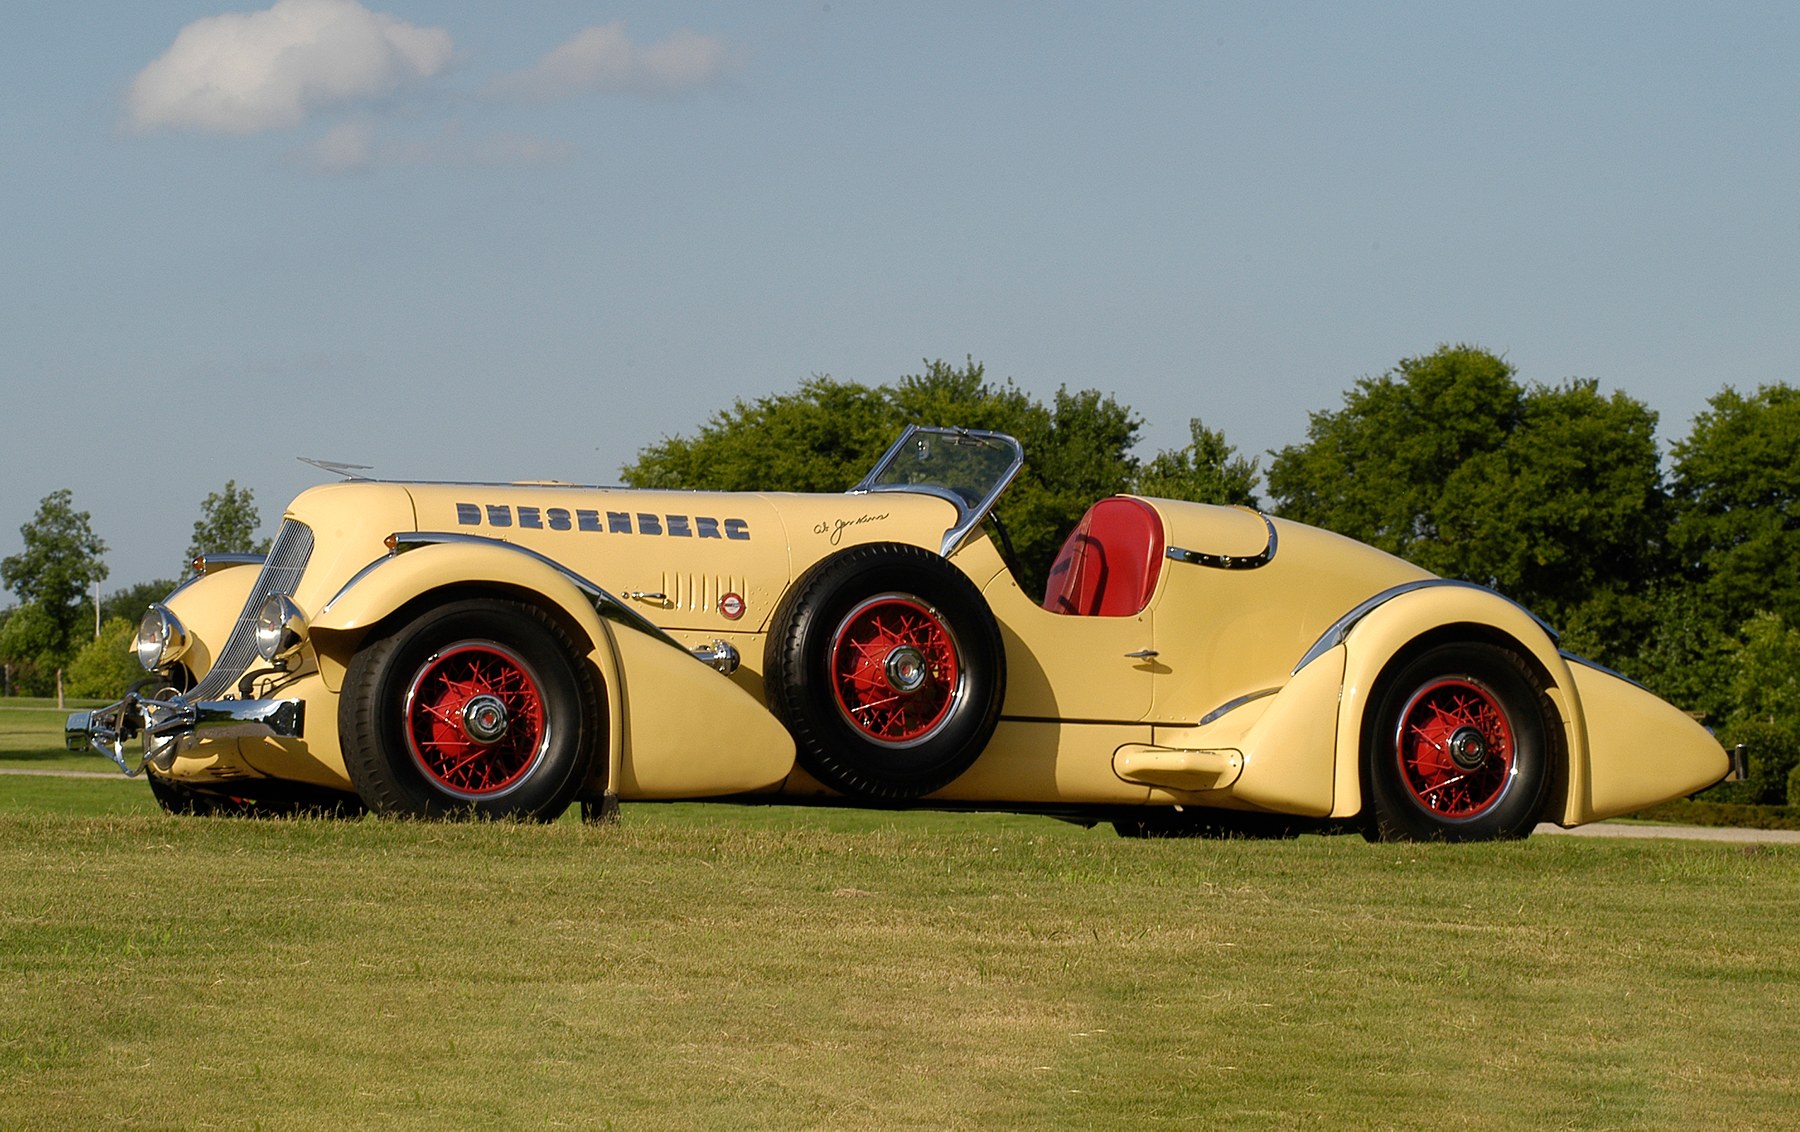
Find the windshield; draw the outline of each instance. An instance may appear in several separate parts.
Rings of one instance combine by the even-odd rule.
[[[1012,437],[994,432],[918,426],[910,426],[852,492],[906,491],[933,494],[947,499],[958,507],[959,521],[946,531],[942,552],[947,557],[986,514],[1023,465],[1022,446]]]

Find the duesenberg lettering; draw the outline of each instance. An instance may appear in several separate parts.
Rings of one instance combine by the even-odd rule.
[[[456,503],[457,525],[523,529],[682,537],[709,539],[747,540],[751,537],[747,521],[740,518],[724,518],[591,509],[462,503]]]
[[[834,546],[839,545],[846,528],[867,523],[882,521],[890,517],[888,512],[877,514],[864,514],[854,519],[841,519],[829,522],[815,523],[814,534],[829,535],[829,543]]]

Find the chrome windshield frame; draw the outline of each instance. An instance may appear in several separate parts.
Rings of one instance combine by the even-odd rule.
[[[862,479],[847,494],[898,493],[922,494],[944,499],[957,509],[957,520],[945,531],[939,553],[946,558],[953,554],[988,515],[999,497],[1007,490],[1022,468],[1024,460],[1023,446],[1012,436],[994,431],[918,425],[909,425]],[[939,436],[997,442],[1012,452],[1009,466],[980,499],[972,502],[954,490],[935,484],[884,484],[877,482],[883,473],[892,466],[909,444],[922,435]]]

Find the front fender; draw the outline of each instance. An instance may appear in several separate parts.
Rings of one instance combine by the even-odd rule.
[[[316,641],[337,634],[344,640],[355,639],[420,596],[451,589],[501,591],[537,604],[587,635],[588,658],[600,676],[609,727],[607,789],[625,800],[735,794],[773,786],[786,777],[793,765],[793,743],[783,728],[753,697],[596,586],[530,550],[487,539],[465,538],[419,545],[368,565],[331,599],[312,623]],[[340,676],[350,657],[342,655],[335,666]]]
[[[1365,604],[1328,632],[1297,672],[1340,643],[1345,648],[1345,668],[1338,708],[1332,815],[1350,817],[1362,810],[1361,747],[1367,721],[1381,676],[1411,647],[1421,642],[1480,641],[1513,648],[1538,668],[1560,721],[1567,766],[1551,768],[1565,814],[1587,811],[1588,752],[1587,727],[1569,667],[1547,629],[1523,607],[1491,590],[1463,583],[1439,581],[1400,587]]]
[[[347,582],[311,619],[312,628],[330,633],[362,634],[420,595],[454,586],[478,585],[531,592],[562,610],[567,619],[585,630],[591,645],[603,639],[599,615],[577,579],[536,555],[496,540],[469,539],[421,546],[396,555],[386,555],[371,562]]]

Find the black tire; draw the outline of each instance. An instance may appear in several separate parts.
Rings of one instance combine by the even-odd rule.
[[[338,714],[346,767],[363,801],[376,813],[397,816],[553,820],[566,809],[586,781],[601,730],[592,674],[558,626],[532,606],[497,600],[465,600],[430,609],[394,632],[365,643],[349,664]]]
[[[308,785],[271,780],[253,781],[233,785],[232,790],[211,790],[166,778],[153,771],[147,771],[146,776],[152,796],[166,812],[179,816],[269,818],[303,816],[351,820],[365,813],[364,803],[355,795]]]
[[[1474,841],[1526,837],[1539,819],[1548,789],[1556,744],[1551,725],[1557,716],[1532,673],[1514,652],[1483,643],[1437,646],[1408,661],[1381,683],[1364,737],[1369,833],[1380,840]]]
[[[907,800],[931,794],[961,775],[981,753],[997,725],[1005,684],[1005,655],[999,628],[976,586],[942,557],[909,544],[878,543],[854,547],[816,565],[793,586],[777,610],[766,645],[765,680],[769,704],[796,739],[799,765],[822,783],[846,795],[881,800]]]

